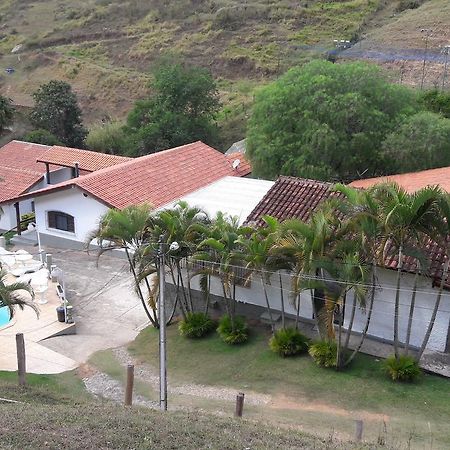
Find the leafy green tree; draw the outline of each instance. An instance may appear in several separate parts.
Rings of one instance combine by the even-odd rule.
[[[35,105],[30,116],[31,121],[37,128],[46,130],[54,135],[65,145],[75,147],[82,147],[86,136],[86,131],[82,124],[81,111],[78,105],[76,96],[69,84],[63,81],[53,80],[43,85],[32,95],[35,101]]]
[[[391,162],[392,171],[398,173],[416,171],[426,169],[448,166],[450,165],[450,119],[447,119],[438,114],[430,112],[421,112],[409,117],[392,133],[388,136],[383,144],[384,154],[386,160]]]
[[[447,118],[450,119],[450,93],[437,90],[438,89],[434,89],[425,92],[422,96],[421,100],[426,109],[432,112],[438,113]]]
[[[24,135],[23,138],[24,141],[29,142],[51,146],[56,145],[62,145],[62,142],[53,134],[47,130],[43,129],[38,129],[30,132]]]
[[[389,83],[377,67],[364,63],[335,64],[325,61],[314,61],[304,66],[291,69],[277,81],[267,86],[257,94],[252,115],[249,121],[247,140],[248,155],[251,160],[254,174],[259,177],[274,178],[281,174],[323,179],[354,180],[364,172],[366,177],[390,172],[381,156],[381,143],[389,133],[393,131],[406,115],[414,114],[418,107],[415,93],[407,88]]]
[[[124,129],[124,125],[119,122],[112,122],[91,128],[86,138],[86,146],[91,150],[97,151],[110,154],[121,155],[126,154],[129,146],[126,134]]]
[[[220,104],[216,85],[214,80],[207,70],[197,67],[184,67],[178,64],[166,65],[159,66],[154,75],[155,77],[151,87],[153,95],[150,99],[137,101],[127,120],[128,130],[134,143],[134,154],[146,154],[181,145],[198,140],[211,144],[216,142],[218,134],[218,128],[215,121]]]
[[[6,126],[10,125],[12,123],[14,115],[14,109],[12,105],[11,104],[11,100],[7,98],[0,95],[0,132],[2,132]]]

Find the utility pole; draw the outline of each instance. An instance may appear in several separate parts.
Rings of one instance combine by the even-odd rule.
[[[424,29],[423,28],[420,32],[425,33],[425,48],[424,55],[422,72],[421,85],[421,90],[423,90],[424,84],[425,74],[426,64],[428,53],[428,42],[430,37],[432,33],[432,30]]]
[[[160,408],[163,412],[167,410],[167,381],[166,358],[166,329],[165,306],[165,257],[163,243],[163,236],[160,236],[158,253],[159,275],[159,299],[158,308],[159,330],[159,334],[160,366]]]
[[[448,57],[450,49],[450,45],[446,45],[443,50],[445,55],[445,59],[443,75],[442,82],[442,90],[446,89],[445,88],[445,84],[447,72],[448,62]]]

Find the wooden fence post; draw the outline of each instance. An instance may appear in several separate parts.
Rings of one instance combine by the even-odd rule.
[[[238,417],[242,417],[243,412],[244,400],[244,393],[239,393],[236,398],[236,407],[235,416]]]
[[[127,378],[125,396],[125,405],[127,406],[131,406],[132,404],[133,389],[134,379],[134,365],[129,364],[127,367]]]
[[[16,336],[17,360],[19,386],[25,386],[26,382],[25,376],[26,372],[26,361],[25,350],[24,337],[22,333],[17,333]]]
[[[363,432],[363,421],[361,420],[355,420],[356,429],[355,430],[355,437],[357,442],[359,442],[362,440]]]

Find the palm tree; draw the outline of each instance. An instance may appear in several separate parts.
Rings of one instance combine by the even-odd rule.
[[[291,272],[293,299],[296,310],[296,318],[295,325],[298,329],[300,310],[300,295],[303,290],[311,290],[312,294],[314,313],[321,338],[325,339],[331,331],[326,325],[328,314],[324,314],[324,308],[333,300],[323,298],[323,283],[315,279],[320,273],[320,269],[317,263],[323,256],[334,240],[340,236],[339,224],[329,210],[325,208],[313,214],[308,224],[296,219],[292,219],[281,222],[279,236],[273,246],[273,254],[284,259],[286,264],[285,268]]]
[[[207,236],[203,241],[199,243],[197,252],[193,255],[193,259],[199,262],[202,266],[194,271],[193,276],[201,275],[203,278],[208,275],[213,276],[217,276],[221,282],[224,301],[227,314],[230,318],[232,329],[235,330],[235,315],[236,301],[235,296],[236,268],[242,265],[242,252],[240,246],[240,237],[246,234],[250,234],[253,230],[248,227],[240,227],[239,222],[237,217],[229,217],[219,212],[215,218],[209,226],[198,225],[192,228],[199,232],[203,233]],[[205,287],[205,282],[201,284]]]
[[[35,304],[25,299],[20,291],[24,291],[30,295],[33,300],[34,296],[34,292],[30,285],[26,283],[19,282],[8,284],[6,282],[7,273],[4,269],[0,269],[0,307],[8,307],[11,319],[14,315],[16,306],[22,309],[27,306],[33,309],[38,316],[38,310]]]
[[[272,314],[267,288],[267,284],[270,284],[270,278],[271,270],[277,266],[273,264],[271,252],[276,239],[276,234],[279,227],[278,221],[275,218],[268,216],[262,218],[267,226],[253,230],[251,234],[242,236],[237,240],[241,246],[242,260],[246,262],[246,267],[249,271],[246,281],[248,283],[251,279],[254,272],[259,275],[261,284],[263,291],[272,332],[275,333],[275,323]],[[284,305],[282,305],[283,321],[284,326]]]
[[[388,183],[376,186],[370,190],[381,206],[383,225],[385,232],[383,250],[384,256],[388,255],[392,247],[397,253],[397,268],[396,291],[394,309],[394,357],[399,358],[399,314],[401,283],[401,277],[404,255],[412,256],[419,260],[422,258],[421,249],[426,239],[436,241],[446,236],[448,232],[448,227],[442,210],[443,206],[443,200],[446,196],[439,187],[426,187],[412,194],[407,193],[404,189],[394,183]],[[413,315],[410,313],[410,322]]]
[[[104,216],[100,219],[98,228],[91,233],[86,242],[86,246],[88,250],[91,243],[98,245],[98,258],[107,251],[118,250],[124,250],[127,257],[130,270],[133,275],[137,294],[140,299],[146,314],[152,324],[156,327],[158,326],[155,295],[155,289],[146,278],[157,270],[154,266],[152,271],[147,266],[146,276],[139,276],[137,272],[137,265],[135,257],[139,252],[142,246],[151,210],[150,206],[146,204],[136,206],[130,206],[121,210],[113,209],[108,210]],[[143,292],[141,283],[144,280],[148,292],[146,300]]]
[[[160,211],[151,215],[146,230],[142,251],[138,254],[140,271],[144,274],[148,263],[151,268],[154,264],[155,243],[162,237],[168,249],[166,263],[176,291],[172,314],[174,313],[181,293],[180,309],[184,317],[190,312],[194,312],[194,305],[192,300],[188,259],[194,252],[197,246],[204,236],[195,230],[197,226],[206,227],[211,222],[208,214],[200,208],[189,206],[187,202],[180,201],[173,208]],[[184,261],[188,273],[187,279],[185,283],[182,267]],[[177,242],[177,248],[171,248],[170,244]]]

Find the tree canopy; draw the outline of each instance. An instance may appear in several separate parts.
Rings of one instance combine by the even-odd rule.
[[[215,81],[207,70],[197,67],[187,67],[177,64],[163,64],[155,71],[154,80],[151,85],[153,95],[149,99],[137,101],[127,120],[127,128],[134,142],[134,154],[146,154],[200,140],[213,145],[217,141],[218,130],[215,120],[220,105]]]
[[[14,109],[12,105],[11,104],[11,100],[7,98],[0,95],[0,133],[4,128],[12,123],[14,115]]]
[[[390,161],[390,166],[393,172],[399,173],[415,171],[439,167],[450,166],[450,119],[445,118],[438,114],[424,111],[416,114],[408,118],[392,133],[388,136],[383,144],[386,160]]]
[[[32,95],[35,101],[35,105],[30,116],[32,122],[37,128],[46,130],[55,136],[65,145],[73,147],[82,147],[87,132],[83,126],[81,115],[81,110],[77,102],[77,98],[70,85],[63,81],[53,80],[43,85]]]
[[[247,139],[248,154],[251,160],[254,174],[260,177],[273,178],[282,174],[329,180],[338,179],[347,181],[359,178],[363,172],[367,177],[384,174],[387,169],[383,156],[381,145],[386,136],[396,129],[403,119],[419,110],[415,93],[407,88],[389,83],[377,67],[364,63],[335,64],[325,61],[315,61],[304,66],[291,69],[278,80],[262,89],[256,97],[252,115],[249,121]]]

